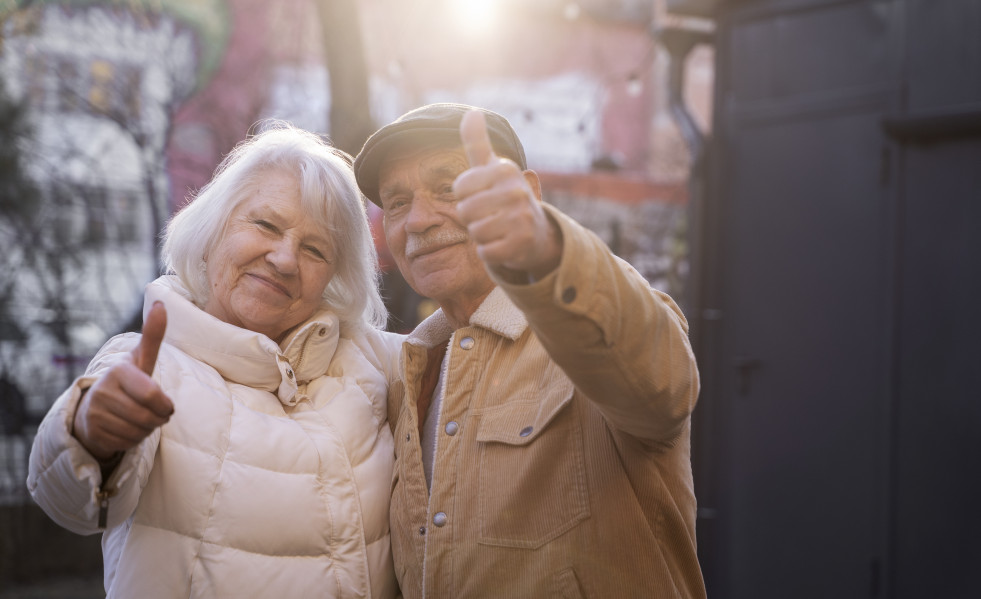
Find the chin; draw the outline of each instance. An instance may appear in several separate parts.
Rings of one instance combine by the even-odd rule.
[[[417,284],[411,286],[421,295],[428,298],[444,297],[455,292],[454,278],[450,275],[446,273],[437,273],[427,276],[415,278]]]

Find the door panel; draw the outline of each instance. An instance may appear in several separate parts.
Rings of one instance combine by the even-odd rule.
[[[898,374],[899,382],[895,550],[896,597],[912,599],[929,596],[951,599],[981,597],[981,582],[977,575],[981,554],[978,538],[981,533],[981,448],[978,443],[978,429],[981,424],[981,311],[978,307],[981,286],[981,140],[908,147],[906,152],[905,191]]]
[[[727,215],[723,367],[730,371],[724,388],[730,428],[728,503],[722,515],[729,523],[729,555],[733,597],[868,597],[884,523],[883,497],[887,415],[884,388],[884,333],[888,322],[881,308],[888,296],[885,286],[887,236],[884,194],[877,172],[854,156],[878,154],[883,142],[874,114],[856,114],[743,128],[734,137],[730,208]]]
[[[720,5],[717,57],[716,138],[711,147],[714,168],[707,210],[712,229],[708,309],[716,320],[704,403],[713,402],[714,428],[693,432],[715,439],[715,513],[708,584],[710,596],[722,598],[980,598],[981,456],[977,439],[981,425],[981,310],[976,307],[981,289],[981,0],[747,0]]]
[[[977,0],[908,0],[908,40],[906,53],[908,57],[908,110],[913,113],[943,107],[954,107],[964,104],[981,104],[981,12],[981,3]]]

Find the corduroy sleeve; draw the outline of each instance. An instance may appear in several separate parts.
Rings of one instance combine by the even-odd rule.
[[[593,401],[615,428],[642,439],[669,444],[681,433],[695,404],[699,388],[698,372],[689,341],[687,322],[675,302],[667,295],[655,289],[629,264],[612,254],[601,239],[551,206],[545,205],[547,213],[560,228],[563,240],[563,251],[559,267],[542,280],[526,285],[510,283],[494,272],[495,280],[527,317],[530,325],[552,358],[564,371],[580,391]]]

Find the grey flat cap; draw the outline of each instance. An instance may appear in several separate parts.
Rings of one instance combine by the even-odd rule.
[[[523,147],[511,125],[503,116],[485,109],[454,103],[437,103],[424,106],[408,112],[370,136],[355,159],[353,165],[358,185],[368,199],[380,206],[378,194],[378,170],[395,142],[404,143],[408,141],[418,143],[420,147],[436,145],[461,145],[459,126],[463,115],[470,110],[479,110],[484,113],[487,127],[493,148],[500,155],[512,160],[523,170],[527,169],[526,159]]]

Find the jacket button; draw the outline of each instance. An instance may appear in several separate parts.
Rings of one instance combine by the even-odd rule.
[[[562,298],[563,302],[567,303],[571,303],[575,300],[577,293],[575,287],[570,286],[565,289],[562,293]]]
[[[458,432],[459,428],[458,422],[451,421],[446,424],[445,429],[446,434],[450,436],[454,436]]]
[[[448,516],[443,512],[439,512],[434,515],[433,520],[434,525],[438,527],[442,527],[446,525],[448,521]]]
[[[318,330],[318,334],[320,337],[324,337],[327,333],[327,329],[326,327],[322,327]]]
[[[294,378],[294,374],[292,370],[291,369],[287,369],[287,374],[288,378],[292,379]]]
[[[469,350],[473,348],[475,344],[474,338],[468,336],[461,339],[459,345],[463,350]]]
[[[421,536],[426,534],[426,528],[425,526],[421,526],[419,529],[419,533]]]
[[[519,434],[520,437],[526,437],[530,435],[533,431],[534,430],[532,426],[527,426],[520,431]]]

